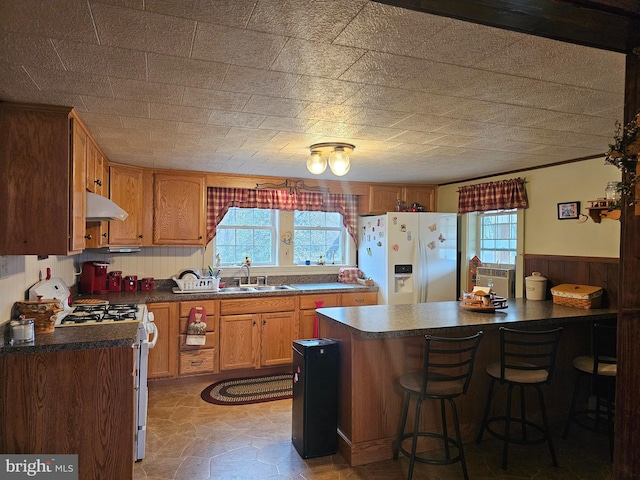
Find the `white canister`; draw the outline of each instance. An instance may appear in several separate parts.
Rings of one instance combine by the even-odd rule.
[[[547,279],[539,272],[532,272],[532,276],[525,277],[525,284],[526,296],[527,300],[546,300],[546,287]]]

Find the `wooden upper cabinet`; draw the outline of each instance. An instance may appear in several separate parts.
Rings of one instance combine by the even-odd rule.
[[[0,170],[3,180],[0,186],[0,203],[4,212],[0,216],[0,255],[65,255],[79,252],[84,246],[85,171],[84,158],[85,138],[77,127],[84,127],[74,110],[68,107],[7,103],[0,103]]]
[[[396,205],[398,200],[402,200],[403,190],[401,186],[385,185],[381,184],[379,185],[371,185],[369,192],[369,209],[365,213],[379,214],[393,211]]]
[[[410,207],[412,203],[416,202],[423,206],[424,211],[431,212],[436,211],[436,202],[437,186],[431,185],[413,185],[409,186],[382,184],[375,184],[370,186],[369,195],[368,210],[363,204],[360,213],[363,214],[382,214],[388,212],[394,211],[397,205],[397,201],[401,200],[406,208]]]
[[[437,208],[437,186],[431,185],[420,185],[416,186],[408,186],[403,188],[403,198],[407,206],[410,207],[412,203],[417,202],[422,206],[425,212],[435,212]]]
[[[87,147],[87,156],[86,187],[88,191],[103,196],[108,196],[108,189],[106,188],[104,174],[104,166],[105,158],[98,146],[89,137]]]
[[[143,168],[111,164],[109,181],[110,199],[127,212],[129,216],[123,221],[109,221],[109,245],[128,245],[139,246],[143,245],[143,221],[144,207],[143,202],[144,198],[143,185]]]
[[[155,172],[153,182],[153,244],[158,245],[189,245],[204,246],[206,242],[205,230],[206,226],[205,217],[206,193],[205,176],[200,174],[192,174]]]

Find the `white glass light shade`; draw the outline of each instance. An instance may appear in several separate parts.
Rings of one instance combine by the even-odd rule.
[[[350,169],[350,161],[349,157],[342,147],[336,147],[329,157],[329,165],[332,172],[337,176],[342,176],[346,174]]]
[[[322,173],[326,170],[327,164],[326,160],[319,151],[312,151],[307,161],[307,167],[310,172],[318,175]]]

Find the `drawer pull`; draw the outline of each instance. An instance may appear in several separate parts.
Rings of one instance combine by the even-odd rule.
[[[355,302],[362,303],[364,302],[364,299],[360,298],[356,299],[355,298]]]
[[[193,361],[192,360],[191,365],[195,367],[195,366],[199,366],[203,364],[204,361],[202,360],[198,361]]]

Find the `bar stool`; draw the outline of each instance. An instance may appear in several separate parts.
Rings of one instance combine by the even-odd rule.
[[[617,371],[616,346],[617,338],[617,327],[613,325],[594,324],[592,328],[592,355],[575,357],[573,364],[578,374],[575,384],[569,414],[562,437],[566,440],[572,423],[591,431],[602,432],[604,423],[608,435],[609,443],[610,457],[613,462],[613,443],[614,421],[613,415],[615,396],[615,386]],[[589,406],[581,410],[576,411],[576,406],[581,384],[583,379],[589,379],[591,383],[591,391],[595,396],[595,403],[593,409]]]
[[[472,373],[475,354],[483,333],[479,332],[472,336],[460,338],[445,338],[426,335],[423,371],[404,374],[399,377],[399,383],[405,394],[404,406],[398,432],[397,442],[393,457],[396,461],[400,452],[409,458],[409,466],[408,479],[411,480],[416,461],[435,465],[446,465],[460,461],[465,480],[469,480],[460,432],[457,411],[454,398],[466,393]],[[422,403],[428,399],[439,400],[442,423],[442,433],[420,431],[420,416]],[[432,458],[416,455],[418,437],[428,437],[442,440],[446,458]],[[415,397],[416,401],[413,432],[404,433],[411,399]],[[448,436],[445,400],[450,405],[455,429],[455,439]],[[411,439],[410,451],[403,447],[403,441]],[[457,456],[451,456],[451,445],[457,449]]]
[[[509,443],[526,444],[538,444],[548,442],[553,465],[558,466],[557,460],[551,438],[541,386],[550,382],[555,366],[557,348],[563,328],[544,331],[523,331],[500,327],[500,360],[489,364],[486,369],[491,381],[481,427],[477,439],[477,443],[481,442],[485,429],[495,437],[503,440],[503,451],[502,468],[506,469]],[[532,387],[537,391],[542,417],[542,427],[526,419],[525,387]],[[506,415],[489,418],[491,403],[496,382],[507,386]],[[512,393],[514,387],[520,387],[520,417],[512,417]],[[504,423],[504,433],[500,433],[493,429],[491,423]],[[511,430],[512,422],[520,426],[520,434],[515,436]]]

